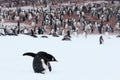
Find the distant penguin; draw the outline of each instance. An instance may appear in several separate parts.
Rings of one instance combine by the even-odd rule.
[[[66,35],[63,37],[62,41],[71,41],[71,38],[70,31],[68,30]]]
[[[31,36],[35,38],[37,38],[37,34],[36,36],[35,33],[31,28]]]
[[[53,35],[52,33],[53,37],[60,37],[56,34],[58,33],[53,33]]]
[[[25,55],[30,56],[34,58],[33,61],[33,69],[35,73],[40,73],[44,74],[47,69],[49,69],[49,71],[53,71],[52,70],[50,63],[52,61],[57,61],[53,55],[52,57],[52,55],[42,51],[38,52],[37,54],[30,52],[24,53],[23,56],[27,56]]]
[[[70,37],[66,35],[66,36],[63,37],[62,41],[71,41],[71,38]]]
[[[87,31],[84,31],[83,34],[85,37],[86,39],[87,37]]]
[[[120,35],[115,36],[118,38],[120,38]]]
[[[102,34],[99,38],[99,43],[102,44],[103,44],[104,40]]]

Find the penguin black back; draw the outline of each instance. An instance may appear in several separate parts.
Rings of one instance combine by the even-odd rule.
[[[34,57],[33,62],[33,69],[35,73],[43,73],[44,75],[44,71],[46,70],[44,67],[45,64],[47,66],[48,61],[42,58],[41,55],[38,54]],[[42,62],[42,60],[43,60],[43,61]],[[43,64],[44,64],[44,65],[43,66]]]

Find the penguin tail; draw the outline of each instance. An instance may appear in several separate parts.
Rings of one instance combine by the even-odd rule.
[[[28,53],[24,53],[23,56],[28,56],[35,57],[36,55],[37,54],[30,52],[26,52]]]

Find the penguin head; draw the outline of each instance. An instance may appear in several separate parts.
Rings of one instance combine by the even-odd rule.
[[[50,54],[49,53],[47,57],[46,55],[46,59],[49,61],[53,62],[57,62],[56,58],[52,55]]]
[[[49,54],[48,56],[43,56],[44,59],[50,62],[57,62],[56,58],[53,56]]]
[[[58,62],[55,58],[54,56],[51,61],[53,61]]]
[[[53,63],[53,61],[57,62],[57,61],[54,56],[45,52],[41,51],[37,53],[43,58],[48,61],[52,61]]]

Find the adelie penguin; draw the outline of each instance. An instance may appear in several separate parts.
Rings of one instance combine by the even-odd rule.
[[[55,61],[56,63],[57,61],[53,55],[52,57],[52,55],[47,53],[47,52],[40,51],[40,52],[37,53],[37,54],[30,52],[24,53],[23,56],[30,56],[34,58],[33,61],[33,69],[35,73],[40,73],[45,74],[45,71],[48,69],[51,73],[52,69],[50,63],[50,62],[54,61],[53,62]]]
[[[68,36],[64,36],[62,40],[63,41],[71,41],[70,37]]]
[[[67,34],[63,37],[62,41],[71,41],[71,38],[70,31],[67,31]]]
[[[99,43],[102,44],[103,44],[104,40],[102,34],[99,38]]]

